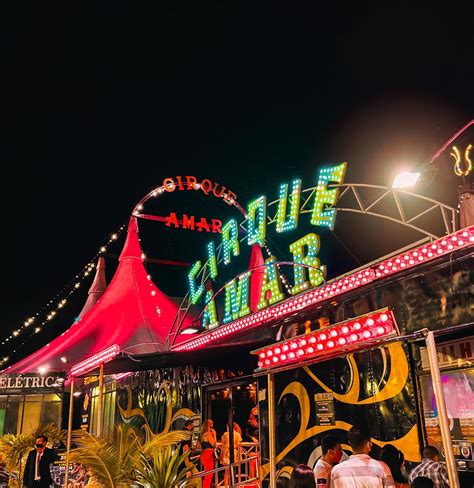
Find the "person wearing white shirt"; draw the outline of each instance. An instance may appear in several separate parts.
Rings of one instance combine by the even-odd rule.
[[[321,446],[323,455],[317,462],[314,468],[316,483],[317,488],[331,488],[331,472],[334,465],[338,464],[341,460],[343,453],[340,442],[336,438],[334,435],[328,434],[322,437]]]

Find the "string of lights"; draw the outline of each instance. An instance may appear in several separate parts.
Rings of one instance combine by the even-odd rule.
[[[127,224],[123,224],[116,232],[110,234],[108,238],[104,240],[99,250],[77,274],[39,310],[24,321],[21,325],[16,328],[6,337],[2,339],[1,345],[5,346],[11,341],[24,334],[26,335],[25,339],[9,351],[9,356],[4,356],[0,361],[0,367],[9,361],[10,357],[16,353],[29,339],[42,331],[45,325],[55,319],[68,303],[68,299],[80,288],[83,282],[93,271],[96,265],[95,263],[96,259],[106,252],[109,245],[118,239],[119,235],[125,230]]]

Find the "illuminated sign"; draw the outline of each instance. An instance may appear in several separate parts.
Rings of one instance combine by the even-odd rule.
[[[470,158],[470,153],[472,149],[472,144],[469,144],[466,148],[464,154],[464,161],[462,164],[462,158],[459,149],[455,146],[453,146],[453,150],[450,154],[454,159],[455,163],[454,164],[454,173],[458,176],[463,176],[463,177],[467,176],[471,173],[473,168],[473,164]]]
[[[218,219],[212,219],[208,220],[204,217],[199,218],[192,215],[183,214],[180,220],[175,212],[171,212],[170,215],[164,218],[165,226],[190,230],[195,230],[199,232],[204,232],[221,233],[222,221]]]
[[[227,204],[232,205],[237,199],[237,195],[229,189],[224,186],[212,181],[208,179],[197,180],[196,176],[178,176],[174,177],[168,177],[163,180],[163,189],[167,192],[173,192],[176,190],[200,190],[206,195],[212,194],[218,198],[223,198]]]
[[[335,353],[348,352],[397,334],[396,324],[392,312],[386,308],[349,320],[306,334],[265,347],[253,352],[259,357],[258,368],[265,369],[285,365],[301,361],[314,359],[331,355]]]
[[[43,375],[22,374],[20,375],[0,375],[0,394],[14,394],[31,392],[37,390],[46,391],[44,390],[53,391],[62,390],[64,382],[64,375]]]
[[[217,246],[213,241],[207,245],[207,256],[204,263],[200,260],[196,261],[188,274],[190,303],[194,305],[202,302],[204,307],[200,317],[202,327],[210,329],[240,319],[254,312],[261,311],[285,298],[279,266],[280,264],[274,256],[270,256],[262,265],[242,273],[224,285],[221,289],[225,295],[223,316],[219,318],[214,300],[216,295],[209,287],[205,290],[203,277],[208,276],[214,281],[219,275],[219,265],[227,266],[240,254],[241,246],[264,246],[269,223],[275,223],[277,232],[281,234],[298,229],[299,217],[302,210],[300,206],[302,189],[301,180],[296,179],[290,184],[282,184],[279,189],[279,198],[275,216],[269,222],[267,198],[262,195],[248,203],[246,210],[246,219],[242,226],[233,218],[224,223],[221,228],[221,240]],[[292,256],[293,274],[293,284],[288,289],[292,296],[309,289],[320,285],[325,282],[326,267],[321,265],[318,255],[320,248],[320,240],[317,234],[312,232],[294,241],[288,248]],[[315,226],[334,229],[336,213],[335,205],[339,195],[338,188],[329,188],[330,184],[342,184],[346,172],[347,162],[319,170],[318,184],[313,191],[314,197],[310,223]],[[259,289],[252,289],[252,274],[259,271],[263,278],[257,281]],[[259,297],[257,310],[250,310],[250,294]],[[163,182],[163,186],[171,185],[168,191],[173,191],[172,186],[176,187],[176,183],[168,178]],[[238,232],[245,228],[245,238],[241,239]]]

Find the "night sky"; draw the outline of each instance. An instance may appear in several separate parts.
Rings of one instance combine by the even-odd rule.
[[[55,296],[87,264],[110,234],[127,222],[135,203],[166,177],[189,174],[219,182],[234,191],[244,206],[250,198],[266,194],[271,201],[277,197],[278,185],[299,175],[305,187],[313,186],[320,166],[348,161],[347,181],[387,185],[398,170],[425,163],[452,134],[473,118],[473,12],[431,7],[427,9],[369,8],[341,9],[301,9],[288,2],[285,8],[238,8],[232,3],[216,2],[201,8],[178,8],[176,3],[156,2],[154,7],[143,7],[134,2],[61,3],[51,9],[40,1],[0,14],[1,206],[3,210],[0,336],[2,340]],[[336,227],[337,237],[321,230],[323,258],[331,277],[421,237],[394,225],[340,214]],[[161,223],[145,223],[141,241],[148,258],[190,261],[202,258],[209,236],[165,229]],[[67,328],[82,307],[90,282],[86,281],[67,306],[42,332],[19,348],[30,332],[0,347],[1,357],[18,347],[15,359],[44,344]],[[237,214],[222,203],[196,194],[176,194],[154,204],[151,212],[161,216],[172,210],[224,219]],[[455,206],[457,184],[448,152],[437,160],[438,175],[419,191]],[[185,269],[151,265],[153,278],[161,289],[174,296],[185,293]],[[271,248],[281,259],[289,258],[287,244],[316,228],[304,224],[288,242],[270,234]],[[474,142],[473,128],[459,143]],[[107,259],[109,280],[117,262]],[[120,239],[109,251],[118,254],[123,243]]]

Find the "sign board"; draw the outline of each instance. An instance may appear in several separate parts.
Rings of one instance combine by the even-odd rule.
[[[314,395],[316,411],[316,425],[323,426],[331,426],[335,425],[335,416],[334,399],[332,393],[320,393]]]
[[[24,394],[58,392],[62,392],[65,378],[64,374],[51,374],[47,375],[31,374],[12,374],[10,375],[0,375],[0,395],[13,394]]]
[[[454,341],[439,343],[436,347],[438,354],[439,367],[443,369],[445,368],[474,366],[474,337],[469,337]],[[420,348],[421,362],[422,369],[428,371],[430,368],[426,347]]]
[[[448,416],[450,432],[456,459],[472,459],[472,444],[474,440],[474,368],[466,368],[457,370],[443,371],[441,377]],[[427,442],[441,450],[442,446],[442,440],[439,422],[437,406],[430,375],[420,375],[420,382]]]

